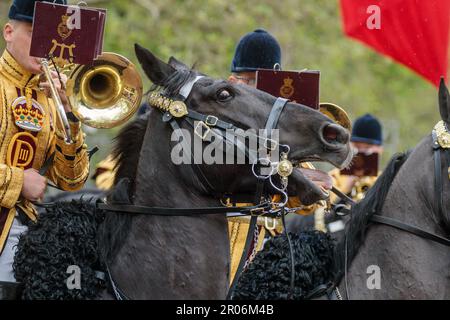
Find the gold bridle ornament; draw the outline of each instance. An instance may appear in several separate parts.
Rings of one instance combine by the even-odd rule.
[[[142,79],[133,63],[121,55],[113,53],[104,53],[88,65],[79,65],[73,64],[63,67],[62,72],[68,76],[66,87],[66,94],[73,114],[85,125],[96,128],[111,128],[123,124],[139,109],[143,94]],[[70,128],[61,101],[51,77],[50,68],[47,60],[43,59],[42,64],[45,74],[50,84],[52,97],[57,105],[59,116],[63,123],[67,142],[71,141]]]

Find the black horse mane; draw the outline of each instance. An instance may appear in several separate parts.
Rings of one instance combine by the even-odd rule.
[[[133,186],[137,171],[137,165],[139,160],[140,152],[147,127],[148,119],[148,112],[135,120],[123,128],[119,134],[115,139],[115,145],[113,149],[113,157],[116,161],[116,170],[115,185],[124,178],[129,179]],[[180,69],[175,72],[164,80],[160,86],[154,86],[149,90],[152,91],[162,89],[164,95],[168,97],[176,97],[183,85],[195,77],[196,73],[194,70],[184,69]],[[134,189],[129,191],[134,194]]]
[[[370,222],[371,217],[376,213],[380,212],[384,203],[390,187],[396,176],[399,170],[409,156],[410,152],[400,153],[393,156],[383,173],[377,180],[373,187],[369,189],[364,199],[353,207],[351,211],[351,218],[346,229],[346,235],[341,241],[336,244],[335,254],[334,271],[336,282],[334,283],[339,283],[345,272],[346,259],[349,264],[357,253],[364,241],[366,231]]]
[[[109,201],[116,203],[132,203],[132,198],[135,191],[135,183],[140,154],[144,141],[145,133],[147,129],[149,112],[147,112],[123,128],[115,139],[115,144],[112,155],[116,162],[116,174],[113,189],[109,195]],[[104,222],[101,224],[98,232],[100,253],[104,262],[111,263],[114,258],[122,246],[125,242],[131,227],[132,215],[124,213],[106,213]],[[176,97],[182,86],[196,76],[196,71],[187,69],[179,69],[164,80],[160,86],[153,86],[150,91],[161,89],[166,97]]]

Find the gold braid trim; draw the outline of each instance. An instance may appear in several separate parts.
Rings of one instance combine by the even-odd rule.
[[[169,113],[175,118],[179,118],[187,115],[188,111],[187,107],[183,101],[175,100],[162,96],[160,92],[153,91],[148,98],[148,104],[153,107]]]
[[[13,208],[9,210],[6,222],[5,223],[3,230],[0,236],[0,256],[5,244],[8,236],[15,217],[16,210]]]
[[[73,178],[69,177],[66,176],[62,173],[55,167],[54,169],[56,176],[57,174],[58,179],[67,184],[71,186],[81,183],[85,181],[89,174],[89,167],[85,167],[81,174]],[[64,189],[64,190],[69,191],[69,190]]]
[[[22,190],[23,184],[24,174],[22,169],[14,167],[10,167],[8,171],[10,171],[10,176],[9,185],[7,186],[5,195],[1,202],[2,206],[8,208],[13,208],[18,200],[20,196]]]
[[[3,200],[3,198],[4,198],[8,188],[11,177],[11,169],[8,167],[6,167],[6,169],[7,171],[5,176],[4,176],[2,185],[0,187],[4,189],[2,193],[0,195],[0,204]]]

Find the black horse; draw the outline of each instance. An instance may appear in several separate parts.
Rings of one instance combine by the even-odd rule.
[[[340,255],[337,272],[345,277],[339,285],[344,297],[354,299],[450,299],[450,263],[449,246],[405,231],[381,224],[370,224],[374,214],[388,217],[419,228],[444,238],[450,238],[450,167],[449,150],[438,149],[442,159],[436,167],[436,159],[435,146],[432,135],[428,135],[410,153],[393,161],[386,175],[391,179],[382,179],[377,187],[372,190],[365,201],[355,208],[347,228],[347,247],[345,239],[336,247]],[[439,95],[440,114],[449,137],[450,111],[450,95],[442,80]],[[381,278],[376,287],[374,277],[379,275]],[[345,276],[345,259],[349,268]],[[442,183],[435,184],[440,174]]]
[[[106,212],[97,232],[102,264],[106,265],[117,292],[131,299],[225,299],[229,284],[229,244],[226,215],[220,214],[214,215],[166,216]],[[115,154],[118,160],[116,183],[128,181],[126,198],[134,205],[151,207],[180,208],[219,207],[222,194],[254,193],[257,181],[250,164],[197,164],[195,171],[192,164],[174,164],[171,157],[174,145],[171,139],[173,129],[166,119],[167,115],[153,108],[147,115],[136,120],[123,129],[117,139]],[[244,129],[263,129],[277,98],[245,85],[234,85],[226,81],[213,79],[187,67],[172,57],[167,64],[145,49],[136,44],[136,54],[146,74],[155,85],[164,92],[164,96],[178,101],[187,87],[192,87],[185,102],[190,112],[197,112]],[[294,164],[308,160],[322,160],[339,167],[347,166],[352,156],[348,131],[319,112],[299,104],[287,103],[279,119],[280,139],[279,143],[290,147],[289,158]],[[40,275],[41,269],[23,267],[34,248],[28,244],[34,233],[43,231],[39,223],[23,238],[20,258],[16,260],[17,273],[22,281],[32,283]],[[296,170],[289,182],[307,204],[323,198],[323,192]],[[77,209],[66,205],[58,205],[52,214]],[[193,129],[188,122],[181,119],[176,124],[192,133]],[[114,297],[105,290],[102,297],[106,299]],[[56,258],[56,254],[54,259],[48,259],[47,269]],[[30,258],[39,266],[38,258]],[[206,148],[208,144],[202,143],[202,149]],[[65,264],[60,268],[65,272]],[[210,185],[206,189],[205,181]],[[84,210],[82,203],[79,210]]]
[[[311,223],[292,221],[288,227],[290,231],[296,233],[293,237],[300,249],[296,250],[296,276],[294,289],[290,287],[289,278],[287,243],[286,239],[280,238],[269,244],[244,274],[241,282],[237,289],[236,299],[253,299],[282,298],[292,291],[295,298],[306,298],[318,288],[332,289],[337,285],[340,297],[350,299],[450,299],[450,239],[450,151],[435,143],[433,134],[425,138],[410,152],[394,156],[376,183],[368,192],[365,199],[352,208],[350,216],[343,218],[347,221],[345,230],[334,236],[337,242],[333,251],[333,242],[323,234],[311,234]],[[450,95],[442,80],[439,92],[439,104],[442,121],[439,125],[442,145],[450,148]],[[275,277],[283,279],[270,288],[267,282]],[[263,269],[265,273],[264,279],[258,276]],[[384,222],[386,217],[397,221],[387,220],[388,226]],[[280,248],[285,250],[284,257],[280,252]],[[330,297],[337,297],[330,291]]]

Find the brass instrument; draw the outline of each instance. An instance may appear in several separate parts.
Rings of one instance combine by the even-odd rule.
[[[52,78],[48,59],[42,59],[41,62],[42,68],[47,79],[49,83],[51,92],[52,98],[57,108],[58,118],[62,125],[64,131],[64,135],[67,143],[71,143],[71,132],[69,124],[64,107],[61,101],[61,99],[58,93],[55,85]]]
[[[352,124],[348,115],[343,108],[342,108],[335,104],[331,103],[320,103],[319,108],[320,112],[321,112],[333,120],[337,123],[351,132],[352,128]]]
[[[365,176],[357,179],[351,191],[351,195],[352,199],[358,202],[364,199],[366,192],[373,186],[377,179],[377,177],[369,176]]]
[[[95,128],[111,128],[124,123],[138,110],[143,96],[143,90],[142,79],[133,63],[124,57],[114,53],[104,53],[88,65],[68,65],[63,68],[63,72],[68,75],[66,93],[73,113],[82,123]],[[59,96],[52,80],[47,60],[43,60],[43,69],[50,83],[52,97],[56,104],[65,130],[66,140],[70,142],[70,128]]]

